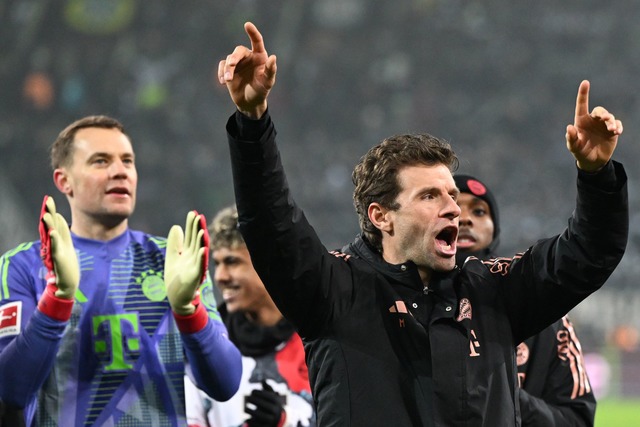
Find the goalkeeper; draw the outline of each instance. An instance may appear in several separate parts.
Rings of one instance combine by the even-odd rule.
[[[238,388],[241,372],[240,354],[228,338],[226,329],[218,314],[207,269],[208,239],[205,218],[195,212],[188,213],[185,229],[174,225],[167,239],[128,229],[128,219],[135,207],[137,180],[134,154],[130,140],[119,122],[106,116],[90,116],[73,123],[61,132],[51,149],[54,184],[67,197],[71,212],[71,228],[57,211],[53,199],[46,196],[42,207],[39,242],[23,243],[0,258],[0,311],[0,400],[13,407],[24,408],[26,424],[38,426],[124,425],[131,426],[186,426],[183,379],[187,360],[194,382],[218,401],[230,398]]]

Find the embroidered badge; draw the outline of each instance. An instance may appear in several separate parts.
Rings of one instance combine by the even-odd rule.
[[[528,346],[523,342],[517,346],[516,353],[516,360],[517,366],[521,366],[527,363],[528,361],[530,352]]]
[[[153,270],[149,270],[143,273],[135,280],[141,287],[144,295],[151,301],[158,302],[164,300],[167,296],[165,283],[162,276],[162,272],[157,272]]]
[[[459,313],[457,318],[455,319],[459,322],[463,320],[463,319],[467,319],[471,320],[472,318],[472,307],[470,301],[466,298],[464,298],[460,300],[459,307]]]

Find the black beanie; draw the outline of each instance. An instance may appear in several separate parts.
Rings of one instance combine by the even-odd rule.
[[[476,197],[485,201],[491,210],[491,219],[493,222],[493,238],[496,239],[500,234],[500,217],[498,214],[498,204],[487,186],[476,177],[469,175],[454,175],[453,178],[456,182],[456,184],[461,193],[467,193],[472,194]]]
[[[456,184],[461,193],[468,193],[485,201],[489,206],[491,211],[491,215],[494,226],[493,240],[489,247],[482,251],[482,254],[476,254],[477,257],[483,258],[494,255],[494,253],[499,243],[500,227],[498,205],[492,193],[484,183],[475,177],[469,175],[455,174],[454,179]],[[460,255],[460,259],[463,260],[462,253]]]

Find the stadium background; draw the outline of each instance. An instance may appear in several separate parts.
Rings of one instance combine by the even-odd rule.
[[[478,175],[490,185],[500,204],[502,234],[500,255],[508,255],[561,230],[571,212],[575,193],[575,169],[564,142],[565,125],[572,122],[576,91],[582,78],[592,81],[591,106],[604,105],[625,123],[625,131],[615,157],[627,166],[632,214],[629,247],[621,264],[603,290],[586,300],[571,315],[594,370],[591,376],[599,396],[608,400],[640,398],[640,354],[637,335],[640,328],[640,236],[638,179],[640,98],[637,91],[640,72],[640,9],[634,0],[581,0],[518,2],[503,0],[407,0],[399,2],[376,2],[364,0],[192,0],[188,1],[94,0],[3,0],[0,9],[0,253],[37,236],[37,217],[43,194],[52,194],[64,205],[52,182],[46,149],[67,123],[88,114],[107,114],[122,120],[133,140],[140,178],[137,209],[130,226],[164,236],[192,208],[209,215],[234,201],[224,125],[233,108],[224,88],[214,83],[218,62],[236,45],[248,42],[241,25],[251,19],[264,34],[269,52],[278,55],[278,83],[269,100],[293,194],[330,250],[341,246],[357,233],[357,220],[352,206],[350,173],[359,156],[381,139],[395,133],[426,131],[450,141],[462,160],[460,172]]]

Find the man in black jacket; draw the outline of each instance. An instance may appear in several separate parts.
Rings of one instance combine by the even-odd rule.
[[[520,389],[519,394],[522,422],[522,427],[553,426],[563,427],[568,426],[593,427],[594,422],[596,401],[588,379],[580,343],[573,326],[567,315],[535,336],[528,338],[517,346],[516,359]],[[470,175],[455,174],[454,179],[460,192],[456,203],[460,206],[459,227],[456,258],[458,266],[462,267],[470,255],[491,263],[495,256],[500,236],[499,209],[494,195],[485,183]]]
[[[454,268],[460,209],[456,203],[458,192],[451,172],[457,168],[457,158],[448,144],[428,134],[392,136],[368,151],[353,171],[354,199],[363,234],[347,248],[349,253],[328,253],[292,198],[275,141],[276,132],[267,108],[267,98],[276,78],[276,56],[267,54],[261,34],[252,23],[244,24],[252,47],[239,46],[219,64],[218,78],[227,88],[237,110],[227,124],[240,227],[256,270],[280,311],[295,325],[304,342],[319,426],[518,426],[520,422],[515,346],[554,322],[604,283],[623,256],[628,234],[628,207],[625,172],[621,164],[610,160],[623,125],[602,106],[588,112],[589,82],[580,83],[574,121],[566,130],[567,147],[576,159],[578,196],[575,211],[563,234],[538,242],[522,254],[487,265],[476,259],[460,269]]]

